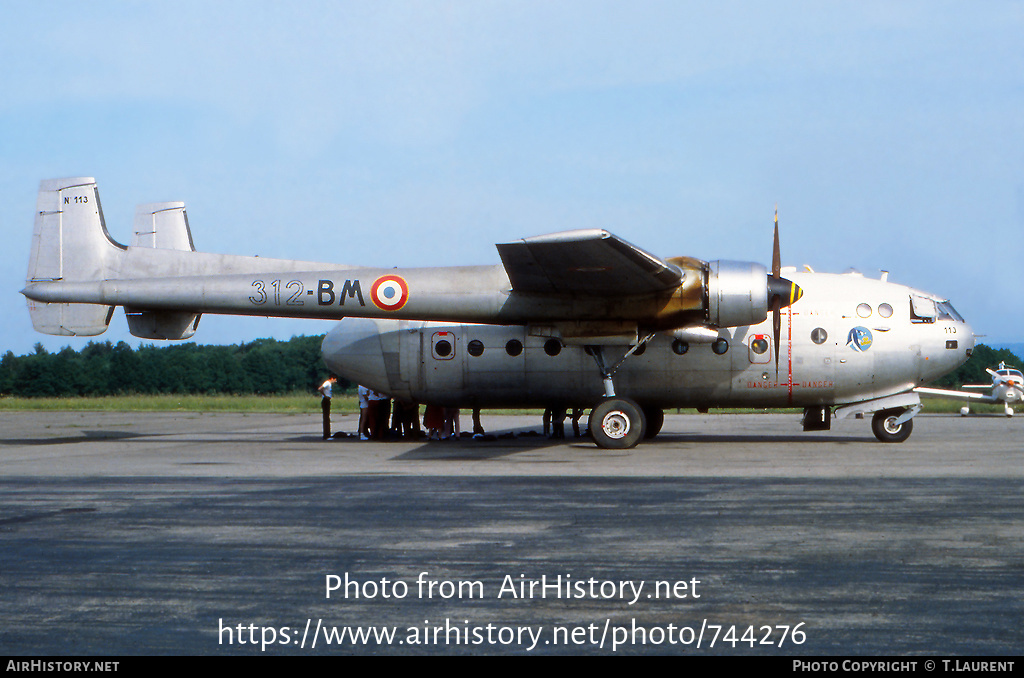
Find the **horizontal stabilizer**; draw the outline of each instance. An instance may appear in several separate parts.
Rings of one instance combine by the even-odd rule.
[[[137,337],[147,339],[172,340],[181,340],[190,338],[195,334],[199,321],[200,315],[195,313],[174,311],[137,311],[126,308],[125,313],[131,334]]]
[[[32,323],[35,330],[42,333],[61,336],[95,336],[106,332],[114,307],[92,304],[64,303],[46,303],[29,300],[28,306]]]

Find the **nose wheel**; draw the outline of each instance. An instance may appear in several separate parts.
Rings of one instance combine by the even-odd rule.
[[[603,400],[592,410],[589,419],[589,430],[597,445],[606,449],[626,449],[635,447],[644,436],[646,426],[646,422],[642,409],[631,399],[614,397]]]
[[[872,431],[878,440],[885,443],[897,443],[905,441],[911,434],[913,426],[913,418],[900,422],[899,419],[904,410],[884,410],[875,413],[872,419]]]

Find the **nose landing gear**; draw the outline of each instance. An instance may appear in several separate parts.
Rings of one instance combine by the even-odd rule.
[[[887,443],[897,443],[905,441],[911,434],[913,427],[913,418],[901,422],[900,418],[905,410],[884,410],[874,413],[872,420],[872,431],[879,441]]]

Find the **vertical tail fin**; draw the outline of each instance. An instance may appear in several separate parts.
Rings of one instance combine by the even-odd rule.
[[[62,280],[69,281],[96,281],[110,278],[119,265],[121,252],[126,248],[111,239],[105,227],[95,180],[91,178],[43,180],[40,186],[27,279],[28,283]],[[107,329],[114,307],[91,304],[45,303],[29,300],[28,305],[34,328],[43,333],[68,336],[89,336],[101,334]]]
[[[131,245],[135,247],[146,247],[160,249],[172,249],[186,251],[195,251],[187,219],[184,202],[163,202],[137,205],[134,222],[134,236]]]

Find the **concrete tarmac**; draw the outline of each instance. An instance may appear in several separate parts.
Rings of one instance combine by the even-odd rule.
[[[868,420],[835,422],[832,432],[802,433],[797,415],[669,415],[659,438],[629,451],[605,451],[584,440],[551,441],[522,433],[540,428],[534,417],[485,416],[488,431],[520,435],[489,441],[383,443],[319,439],[319,416],[164,413],[0,413],[0,610],[0,652],[10,655],[257,654],[531,654],[914,655],[1018,655],[1024,646],[1024,418],[919,414],[910,440],[891,446],[874,441]],[[335,416],[336,429],[354,430],[355,416]]]

